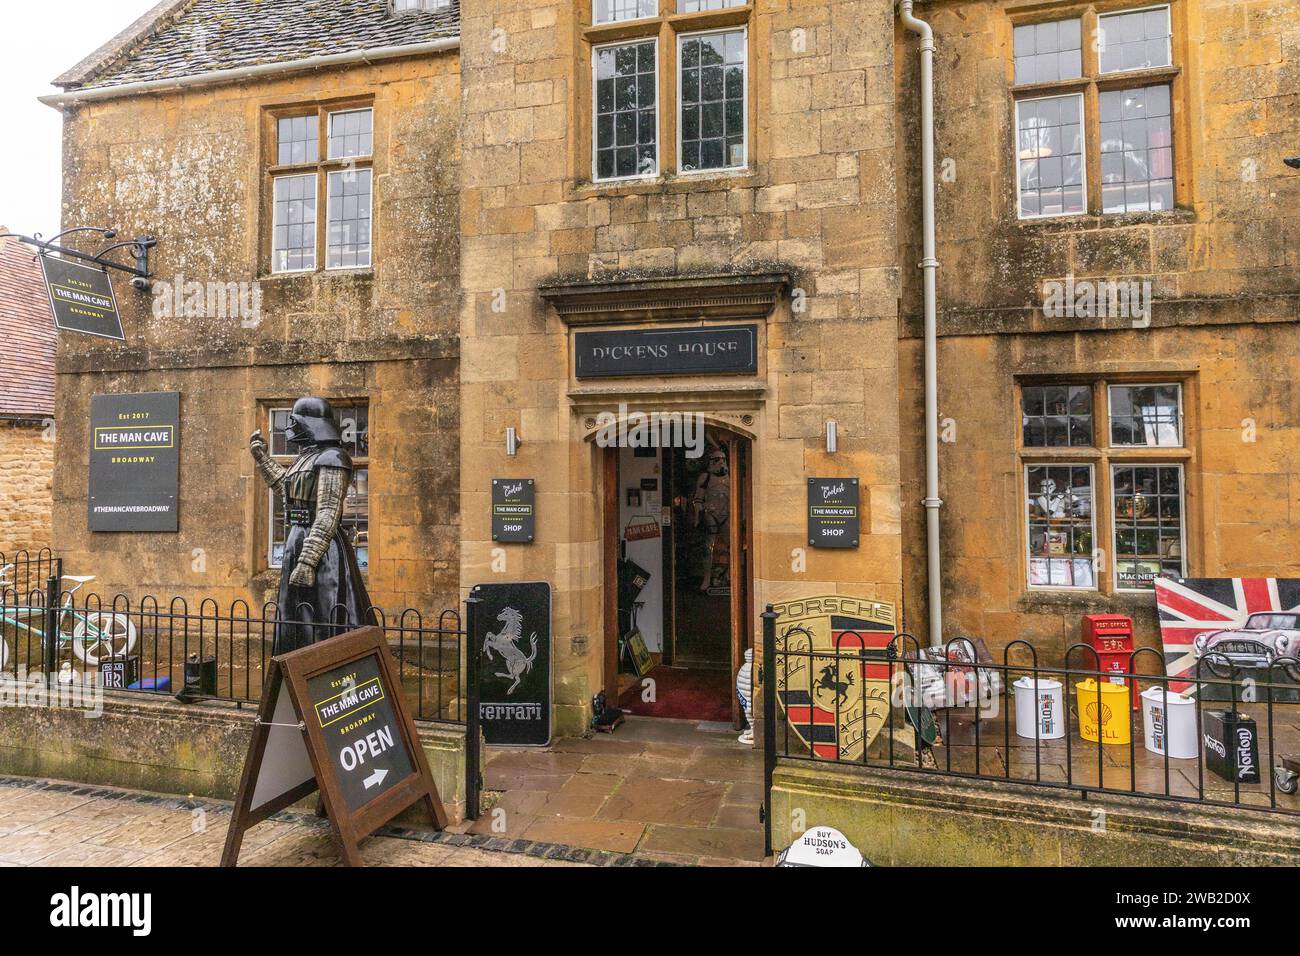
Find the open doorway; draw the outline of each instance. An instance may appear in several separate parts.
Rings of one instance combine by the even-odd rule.
[[[692,455],[686,447],[606,449],[606,611],[614,626],[606,626],[606,686],[616,686],[619,708],[638,716],[668,717],[743,726],[734,688],[735,676],[749,645],[751,605],[750,560],[750,441],[742,435],[711,426],[705,429],[704,447]]]

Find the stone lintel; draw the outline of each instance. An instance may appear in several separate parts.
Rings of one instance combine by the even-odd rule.
[[[790,282],[790,275],[784,271],[748,274],[693,275],[563,283],[539,287],[539,296],[554,307],[564,323],[571,326],[714,320],[764,320],[771,314]]]

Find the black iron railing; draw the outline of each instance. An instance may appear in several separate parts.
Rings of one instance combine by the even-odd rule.
[[[838,649],[816,648],[807,632],[783,633],[770,606],[765,616],[762,676],[765,765],[768,781],[778,760],[849,764],[955,777],[1001,780],[1081,794],[1106,793],[1300,815],[1295,788],[1300,750],[1300,660],[1279,657],[1261,671],[1243,670],[1223,654],[1204,655],[1187,677],[1166,676],[1164,656],[1150,647],[1136,651],[1126,672],[1105,671],[1091,645],[1071,645],[1059,666],[1041,665],[1037,648],[1021,639],[1005,647],[1001,662],[977,661],[974,642],[959,637],[937,651],[922,647],[912,635],[898,633],[884,646],[868,648],[870,635],[844,635]],[[1173,753],[1179,732],[1185,756]],[[1017,713],[1017,700],[1033,714]]]
[[[256,609],[240,599],[225,607],[208,598],[194,606],[180,596],[166,601],[149,595],[135,601],[121,594],[110,599],[77,589],[77,582],[62,577],[59,559],[34,558],[14,577],[31,587],[0,586],[0,675],[77,686],[96,683],[110,689],[191,700],[221,700],[247,704],[259,702],[279,620],[274,603]],[[462,621],[458,612],[448,609],[432,620],[413,608],[391,616],[376,608],[376,622],[385,631],[412,714],[417,720],[465,723],[468,715]],[[330,620],[314,624],[319,639],[354,629],[345,621],[342,608],[336,608]],[[46,580],[34,584],[38,572],[48,571]]]

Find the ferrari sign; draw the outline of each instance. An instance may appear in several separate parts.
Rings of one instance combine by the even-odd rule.
[[[891,667],[888,650],[896,629],[896,609],[892,604],[840,595],[792,600],[776,606],[777,699],[791,729],[816,757],[844,760],[858,760],[882,728],[889,715]]]

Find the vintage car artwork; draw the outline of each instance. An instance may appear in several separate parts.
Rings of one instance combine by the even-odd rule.
[[[1269,612],[1252,613],[1240,627],[1201,633],[1194,638],[1194,645],[1198,658],[1211,658],[1207,663],[1212,667],[1223,658],[1237,667],[1268,668],[1279,658],[1295,659],[1300,652],[1300,612]]]

